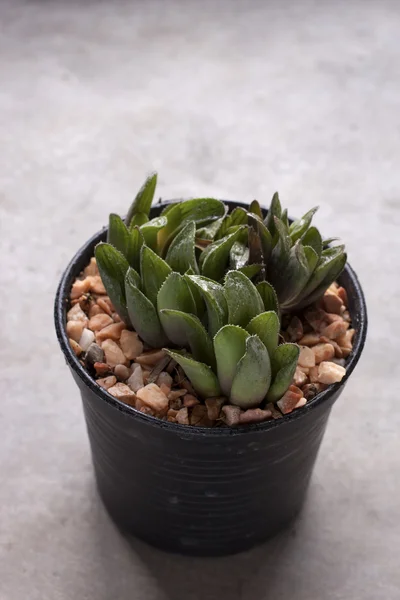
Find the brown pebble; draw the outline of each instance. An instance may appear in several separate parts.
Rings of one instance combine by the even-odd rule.
[[[126,366],[122,364],[117,364],[114,369],[114,373],[118,380],[123,382],[127,380],[129,378],[131,374],[130,369]]]
[[[190,423],[192,426],[211,427],[213,423],[208,417],[207,409],[205,405],[201,404],[193,406],[192,410],[190,411],[189,418]]]
[[[197,397],[196,397],[191,394],[186,394],[183,399],[183,405],[186,407],[192,407],[196,405],[200,404],[200,402]]]
[[[103,312],[100,313],[90,318],[88,327],[94,332],[98,332],[108,326],[114,323],[113,322],[113,321],[109,315],[108,315]]]
[[[301,368],[297,366],[296,369],[293,379],[293,384],[299,387],[300,387],[306,383],[308,378],[307,377],[307,376]],[[314,368],[316,367],[311,367]]]
[[[108,297],[104,296],[97,299],[97,303],[101,310],[105,313],[110,316],[112,316],[113,311],[112,309],[111,302]]]
[[[132,360],[141,355],[143,351],[143,344],[139,338],[137,333],[130,331],[124,328],[120,336],[120,344],[123,351],[127,359]]]
[[[155,416],[155,412],[148,406],[144,405],[137,409],[141,412],[150,416]]]
[[[98,379],[97,378],[96,383],[102,387],[107,390],[111,387],[113,387],[117,382],[117,378],[113,375],[107,377]]]
[[[107,363],[110,367],[114,367],[119,364],[126,364],[130,361],[127,361],[120,347],[116,343],[116,342],[110,339],[106,339],[102,344],[102,348],[105,354],[105,359]]]
[[[85,268],[84,270],[84,274],[86,277],[89,276],[94,276],[99,274],[96,258],[92,257],[89,263]]]
[[[328,290],[324,293],[323,300],[325,311],[329,313],[334,313],[339,315],[341,314],[341,310],[343,306],[343,302],[337,294],[332,292]]]
[[[207,398],[205,401],[208,417],[211,421],[215,421],[220,418],[220,414],[222,407],[226,402],[226,397],[213,397],[211,398]]]
[[[299,345],[302,346],[308,346],[310,347],[315,345],[319,343],[320,339],[319,335],[315,333],[306,333],[299,341]]]
[[[289,388],[280,400],[278,400],[277,405],[283,414],[287,414],[293,411],[301,398],[303,397],[303,392],[296,386],[291,385]]]
[[[283,417],[282,413],[278,410],[277,409],[276,405],[272,403],[267,403],[266,408],[266,410],[269,410],[273,419],[279,419]]]
[[[348,329],[345,333],[340,336],[336,337],[336,341],[343,351],[344,348],[345,349],[351,350],[352,348],[352,341],[355,333],[355,329]]]
[[[334,349],[336,358],[341,358],[343,357],[343,353],[342,350],[336,341],[325,337],[323,336],[321,336],[321,342],[328,343],[332,345]]]
[[[183,425],[189,425],[189,416],[188,409],[189,408],[185,407],[179,410],[176,415],[176,422]]]
[[[240,415],[239,420],[241,424],[245,424],[257,423],[262,422],[268,419],[272,418],[272,414],[270,410],[264,410],[260,408],[254,408],[243,411]]]
[[[109,365],[105,363],[101,362],[95,362],[93,366],[95,370],[97,375],[103,377],[109,374],[110,374],[111,370]]]
[[[158,363],[161,359],[165,357],[165,353],[162,349],[160,350],[151,350],[140,355],[135,358],[135,361],[144,367],[152,367]]]
[[[85,325],[86,326],[88,319],[86,315],[82,309],[81,308],[79,304],[76,304],[68,311],[67,316],[67,320],[70,321],[82,321]]]
[[[90,290],[90,286],[91,282],[89,277],[86,278],[82,280],[78,279],[73,283],[71,290],[70,296],[71,300],[80,298],[82,295]]]
[[[103,311],[98,304],[94,303],[90,306],[88,314],[90,320],[91,319],[95,316],[99,314],[104,314]]]
[[[321,333],[322,335],[331,339],[335,339],[339,337],[344,334],[349,327],[349,323],[340,318],[340,319],[335,321],[323,329]]]
[[[151,383],[139,389],[137,393],[138,398],[146,405],[153,409],[157,413],[165,413],[168,408],[168,398],[160,389],[156,384]]]
[[[173,384],[173,379],[170,374],[164,371],[162,371],[158,376],[156,381],[157,385],[161,386],[161,384],[163,384],[171,388]]]
[[[286,331],[289,337],[287,341],[294,342],[296,342],[302,338],[303,334],[303,326],[301,321],[297,316],[293,316],[291,320],[289,325]]]
[[[126,384],[122,383],[117,383],[108,389],[109,393],[116,398],[132,406],[135,406],[136,397],[134,393]]]
[[[100,343],[105,340],[110,339],[116,341],[120,339],[122,331],[126,328],[125,324],[123,322],[119,323],[113,323],[103,328],[97,332],[96,337],[96,342]]]
[[[232,427],[238,425],[240,422],[240,416],[242,411],[239,407],[232,405],[227,404],[223,406],[221,410],[221,418],[225,424]]]
[[[309,375],[309,379],[310,383],[317,383],[318,381],[318,366],[317,366],[310,368]]]
[[[340,286],[337,291],[338,295],[341,299],[345,307],[348,307],[348,298],[347,293],[344,287]]]
[[[313,347],[312,350],[315,356],[315,364],[318,364],[325,360],[329,360],[334,357],[335,353],[334,346],[329,343],[321,343]]]
[[[169,393],[170,393],[171,389],[170,387],[163,383],[160,384],[162,385],[158,384],[162,392],[168,397]]]
[[[178,409],[182,408],[182,399],[179,397],[172,400],[169,400],[169,405],[171,409],[180,410]],[[168,397],[169,399],[169,394]]]
[[[89,281],[90,288],[89,288],[92,293],[97,294],[105,295],[107,293],[102,281],[100,275],[96,275],[86,278],[90,280]]]
[[[302,346],[300,349],[300,352],[298,360],[298,364],[303,367],[311,367],[315,366],[315,355],[312,349],[306,346]]]
[[[309,308],[304,311],[304,316],[307,321],[316,332],[320,332],[326,325],[328,321],[327,314],[324,310],[319,309],[315,308]]]
[[[171,391],[168,395],[169,400],[172,401],[186,395],[187,394],[187,390],[185,389],[180,389],[176,390],[171,390]]]
[[[82,354],[82,349],[80,346],[74,339],[70,338],[69,341],[70,344],[72,349],[76,356],[80,356],[81,352]]]
[[[74,340],[75,342],[79,342],[79,340],[82,334],[84,327],[84,323],[85,322],[81,321],[71,320],[73,321],[68,321],[66,325],[66,331],[69,337],[70,338]]]

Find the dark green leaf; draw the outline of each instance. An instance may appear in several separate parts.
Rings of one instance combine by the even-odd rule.
[[[270,283],[264,281],[257,284],[256,288],[260,295],[262,299],[265,311],[275,311],[279,317],[280,312],[278,300],[276,293],[273,287]]]
[[[296,369],[300,348],[294,344],[285,343],[277,347],[271,358],[272,376],[273,382],[268,392],[267,397],[267,402],[276,402],[284,395],[292,381]]]
[[[194,221],[187,223],[184,228],[180,230],[170,244],[165,260],[170,265],[173,270],[183,274],[185,274],[188,269],[192,269],[195,273],[199,273],[195,253],[195,241],[196,227]]]
[[[310,210],[300,219],[293,222],[290,226],[290,236],[293,244],[294,243],[303,236],[309,227],[311,223],[313,216],[318,209],[318,207],[315,207]]]
[[[230,398],[231,403],[245,409],[257,406],[263,401],[268,391],[271,379],[271,368],[269,355],[265,346],[257,335],[252,335],[246,339],[246,352],[239,362],[237,368],[237,372],[233,381]]]
[[[149,221],[149,217],[144,213],[136,213],[132,218],[129,226],[129,230],[135,227],[141,227],[141,226]]]
[[[246,226],[241,226],[237,231],[209,245],[203,252],[200,258],[200,264],[202,275],[209,278],[217,281],[223,278],[228,262],[230,251],[235,241],[237,241],[245,227]]]
[[[165,350],[182,368],[192,384],[197,393],[204,398],[216,397],[220,395],[220,388],[217,378],[210,367],[200,362],[196,361],[189,356],[179,352],[166,349]]]
[[[215,366],[215,359],[212,341],[197,316],[180,311],[169,309],[164,309],[159,312],[163,322],[166,326],[165,329],[169,331],[174,331],[174,338],[179,337],[184,330],[187,341],[185,345],[189,347],[194,358],[214,368]]]
[[[260,264],[249,264],[251,265],[246,265],[237,269],[239,271],[245,275],[250,279],[252,279],[264,269],[264,265]]]
[[[190,282],[200,292],[206,304],[208,317],[208,329],[211,336],[214,336],[221,327],[227,322],[228,316],[228,310],[225,298],[223,286],[209,279],[199,276],[188,276],[187,279],[190,286]]]
[[[128,227],[130,226],[132,218],[139,213],[144,213],[145,215],[149,215],[150,210],[154,195],[157,182],[157,173],[151,173],[147,178],[134,200],[128,212],[125,222]]]
[[[278,316],[275,311],[269,311],[260,314],[253,318],[249,323],[246,328],[249,333],[256,336],[257,334],[266,347],[270,356],[272,356],[278,345],[278,339],[280,327],[280,324]]]
[[[157,300],[158,292],[172,270],[168,264],[151,249],[144,245],[141,250],[141,274],[143,286],[143,290],[145,294],[155,307],[157,307]]]
[[[140,230],[143,235],[146,245],[152,249],[157,251],[158,245],[158,235],[161,230],[166,227],[167,223],[167,216],[159,216],[149,221],[141,226]]]
[[[214,338],[214,347],[217,364],[217,369],[218,377],[222,392],[225,396],[229,397],[232,385],[237,369],[238,363],[244,355],[246,351],[246,339],[250,336],[243,328],[233,325],[224,325],[216,334]]]
[[[318,258],[321,254],[323,245],[320,233],[316,227],[310,227],[302,237],[302,242],[304,246],[308,246],[312,247],[318,256]]]
[[[231,213],[227,214],[223,220],[221,227],[219,229],[215,239],[220,239],[224,237],[229,233],[232,233],[228,230],[232,227],[236,227],[247,223],[247,214],[246,210],[240,207],[235,207]]]
[[[342,253],[332,259],[329,263],[328,268],[325,264],[326,272],[320,284],[310,292],[308,291],[309,285],[304,291],[300,299],[296,304],[296,309],[305,307],[319,299],[333,282],[337,279],[343,270],[346,263],[347,257],[346,253]],[[314,275],[311,279],[310,284],[310,289],[313,285]],[[318,273],[318,279],[322,273]],[[319,267],[317,267],[316,272]]]
[[[259,203],[257,200],[253,200],[250,205],[249,208],[249,212],[254,214],[262,220],[263,218],[262,211]]]
[[[196,238],[207,240],[214,240],[217,235],[225,217],[221,217],[208,225],[200,228],[196,232]]]
[[[287,231],[289,234],[290,223],[289,225],[288,213],[287,209],[284,209],[281,216],[281,220]]]
[[[284,308],[288,305],[299,295],[306,285],[310,277],[311,273],[308,267],[308,262],[301,242],[297,241],[290,251],[289,255],[289,259],[284,270],[275,279],[277,293],[280,305]]]
[[[126,307],[125,284],[125,276],[128,269],[129,265],[125,257],[113,246],[106,243],[99,243],[95,249],[95,255],[101,278],[106,289],[108,295],[115,307],[118,313],[125,323],[129,326],[130,322],[128,312]]]
[[[262,263],[266,264],[267,263],[273,248],[273,242],[272,237],[269,231],[262,221],[255,216],[249,215],[249,225],[251,225],[257,233],[259,237],[261,242],[261,246],[263,257]],[[257,262],[256,260],[253,262]]]
[[[119,216],[114,214],[110,214],[109,221],[109,227],[107,239],[108,243],[112,245],[124,255],[130,265],[139,271],[140,265],[140,249],[143,243],[143,237],[136,226],[129,231],[125,224]]]
[[[229,323],[243,327],[246,327],[250,320],[258,314],[264,311],[264,307],[262,299],[255,286],[244,274],[239,271],[228,271],[225,281],[225,297],[227,302],[229,319]]]
[[[282,210],[281,205],[279,198],[278,192],[275,192],[272,199],[266,218],[264,219],[264,223],[270,232],[271,236],[274,236],[276,229],[274,218],[276,217],[280,219],[282,214]]]
[[[169,327],[168,319],[165,319],[161,312],[164,309],[169,309],[178,310],[186,313],[195,314],[196,310],[196,306],[188,284],[184,277],[180,273],[172,272],[168,277],[158,292],[157,303],[158,310],[163,327],[169,339],[175,344],[179,346],[185,346],[186,342],[186,335],[184,331],[176,331],[176,327]]]

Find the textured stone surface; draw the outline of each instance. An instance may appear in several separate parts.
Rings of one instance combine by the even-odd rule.
[[[81,600],[252,599],[395,600],[400,597],[400,516],[398,360],[399,355],[400,243],[400,111],[399,54],[400,8],[396,0],[379,2],[223,0],[159,0],[64,2],[0,0],[0,221],[2,312],[0,359],[4,392],[0,403],[0,600]],[[325,235],[340,235],[347,243],[350,260],[365,287],[370,311],[370,335],[363,359],[333,411],[302,516],[291,529],[255,551],[229,559],[200,560],[166,556],[136,541],[131,549],[110,522],[96,494],[79,395],[56,344],[52,321],[52,303],[59,275],[76,249],[106,222],[108,211],[123,212],[149,169],[160,171],[160,193],[165,197],[199,194],[267,202],[276,188],[295,216],[320,203],[317,221]]]

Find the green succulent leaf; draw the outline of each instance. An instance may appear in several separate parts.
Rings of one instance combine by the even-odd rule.
[[[276,290],[280,304],[284,308],[289,304],[295,300],[305,287],[311,275],[308,263],[304,249],[300,241],[297,241],[290,251],[289,255],[289,259],[284,270],[275,278]]]
[[[264,269],[264,265],[262,264],[249,264],[251,265],[246,265],[237,269],[239,271],[245,275],[250,279],[252,279]]]
[[[246,351],[246,341],[249,336],[248,332],[236,325],[224,325],[216,334],[214,338],[214,348],[217,365],[217,373],[222,392],[225,396],[229,397],[232,385],[237,369],[238,363],[244,355]]]
[[[272,311],[276,312],[279,317],[280,312],[278,300],[275,290],[271,284],[266,281],[263,281],[257,284],[256,288],[260,295],[262,299],[265,311]]]
[[[170,210],[172,210],[173,207],[181,203],[181,201],[176,201],[174,202],[168,202],[164,208],[162,210],[160,214],[160,216],[164,216],[167,215]]]
[[[134,200],[128,212],[125,222],[128,227],[131,225],[132,218],[138,213],[142,213],[148,216],[150,211],[151,206],[154,196],[155,190],[157,183],[157,173],[151,173],[147,178]]]
[[[170,245],[165,259],[172,269],[182,274],[186,273],[188,269],[192,269],[194,273],[199,273],[195,253],[195,242],[196,228],[195,223],[192,221],[187,223],[183,229],[181,229],[173,240]]]
[[[273,246],[273,240],[270,232],[262,221],[258,218],[252,215],[249,215],[249,225],[253,227],[259,238],[261,243],[262,256],[263,256],[262,262],[267,263],[271,254]],[[253,260],[252,262],[257,262],[257,260]]]
[[[157,307],[157,298],[159,290],[169,275],[172,271],[171,267],[160,257],[155,252],[145,245],[141,248],[141,274],[144,293],[155,307]]]
[[[137,275],[130,268],[126,274],[125,285],[125,290],[127,307],[131,323],[135,330],[144,341],[151,346],[156,347],[161,347],[168,342],[168,341],[163,331],[155,308],[151,302],[137,286]]]
[[[247,276],[239,271],[229,271],[226,276],[225,283],[225,297],[227,302],[229,319],[229,323],[245,327],[254,316],[264,311],[264,306],[263,301],[257,289]]]
[[[206,224],[215,220],[221,217],[225,214],[225,205],[221,201],[210,198],[202,198],[183,201],[175,205],[163,215],[167,217],[168,223],[160,232],[158,237],[159,247],[165,253],[173,237],[174,238],[178,231],[184,227],[188,222],[193,221],[198,225]]]
[[[276,244],[273,249],[267,267],[268,279],[275,287],[279,287],[283,277],[283,273],[289,260],[291,245],[291,241],[290,237],[287,233],[284,225],[279,219],[275,217],[276,234],[278,239]]]
[[[262,264],[264,261],[263,251],[261,242],[261,238],[257,230],[253,226],[249,226],[248,231],[249,262],[251,264]]]
[[[223,286],[211,280],[204,277],[191,275],[193,276],[187,276],[188,283],[195,287],[202,296],[206,305],[208,318],[208,329],[211,336],[214,336],[217,332],[228,320],[228,309],[225,297]]]
[[[273,381],[267,394],[267,402],[276,402],[284,395],[292,381],[296,368],[300,349],[296,344],[284,343],[277,347],[272,355],[271,360],[272,375]]]
[[[280,324],[278,316],[275,311],[267,311],[255,316],[249,323],[246,328],[249,333],[253,335],[258,335],[258,336],[267,348],[270,358],[278,345],[278,339],[280,327]]]
[[[163,322],[167,327],[166,328],[169,332],[175,329],[175,337],[180,335],[184,331],[188,342],[184,345],[189,347],[194,358],[214,368],[215,366],[215,359],[212,341],[201,322],[196,316],[179,311],[170,309],[164,309],[159,312]]]
[[[167,223],[167,216],[159,216],[143,224],[140,228],[140,230],[144,238],[146,245],[150,247],[151,249],[156,250],[158,249],[158,235],[161,230],[166,227]]]
[[[203,363],[197,361],[187,355],[177,351],[173,351],[165,348],[164,350],[181,366],[197,393],[203,398],[207,398],[219,396],[221,392],[217,377],[209,366]]]
[[[327,287],[335,280],[331,278],[336,278],[344,268],[347,258],[344,252],[344,246],[339,246],[327,249],[322,252],[320,260],[310,280],[303,290],[302,297],[305,298],[326,282],[328,282]]]
[[[230,269],[235,270],[240,268],[244,266],[248,263],[249,255],[249,248],[245,244],[238,241],[235,241],[232,246],[230,252],[230,258],[229,263]]]
[[[107,238],[107,242],[113,246],[123,254],[130,265],[139,271],[140,261],[140,249],[143,243],[143,238],[137,226],[130,230],[129,231],[122,219],[118,215],[110,214],[109,219],[109,226]]]
[[[227,234],[232,233],[231,228],[240,226],[241,225],[247,224],[247,213],[245,209],[241,207],[236,207],[231,213],[226,215],[215,239],[220,239],[226,236]]]
[[[230,399],[231,403],[245,409],[257,406],[262,402],[269,389],[271,378],[271,367],[269,355],[265,346],[257,335],[252,335],[247,338],[246,343],[246,352],[237,365],[237,371],[232,384]]]
[[[228,261],[231,249],[235,241],[237,241],[245,227],[246,226],[240,226],[235,232],[228,235],[223,238],[212,243],[204,250],[200,258],[200,266],[203,277],[204,276],[217,281],[222,279],[224,275]]]
[[[312,278],[310,282],[306,287],[300,299],[296,304],[296,309],[299,309],[309,305],[319,299],[331,284],[334,281],[339,277],[345,266],[347,258],[346,253],[342,253],[332,258],[328,265],[326,263],[321,269],[326,272],[320,284],[309,293],[308,289],[313,287],[315,274]],[[319,266],[318,266],[314,273],[318,275],[318,280],[321,276],[321,272],[317,273]]]
[[[282,209],[278,193],[279,192],[275,192],[272,199],[266,218],[264,219],[264,223],[269,231],[272,237],[275,235],[276,230],[275,217],[280,219],[282,214]]]
[[[322,254],[323,244],[321,236],[317,228],[315,227],[310,227],[301,238],[303,245],[312,247],[316,253],[318,257]]]
[[[314,214],[315,214],[319,207],[315,207],[310,210],[300,219],[293,222],[290,226],[289,230],[292,243],[294,243],[304,235],[310,226]]]
[[[281,220],[287,231],[289,233],[290,226],[288,217],[288,213],[287,209],[284,209],[281,216]]]
[[[253,200],[250,205],[249,208],[249,212],[252,213],[258,217],[262,220],[263,218],[261,207],[258,201],[257,200]]]
[[[185,313],[196,314],[196,305],[186,279],[180,273],[172,272],[167,278],[158,292],[157,301],[157,306],[161,323],[169,339],[175,344],[179,346],[185,346],[187,340],[185,330],[177,331],[176,326],[170,326],[170,321],[161,313],[165,309],[171,309],[181,311]]]
[[[202,320],[204,314],[206,310],[206,306],[202,295],[196,284],[192,281],[190,277],[195,275],[193,269],[189,268],[185,274],[185,279],[188,285],[194,300],[196,309],[195,314]]]
[[[225,217],[220,217],[208,225],[197,229],[196,234],[196,238],[206,240],[214,240],[217,235]]]
[[[149,221],[149,217],[144,213],[136,213],[132,218],[129,227],[129,229],[133,229],[135,227],[141,227],[141,226]]]
[[[99,243],[95,249],[95,255],[101,278],[108,295],[116,309],[119,315],[128,326],[131,324],[126,306],[125,285],[125,276],[129,268],[129,265],[125,257],[113,246],[107,243]]]
[[[332,237],[330,238],[329,238],[322,240],[322,246],[325,248],[334,242],[339,240],[340,239],[336,237]]]

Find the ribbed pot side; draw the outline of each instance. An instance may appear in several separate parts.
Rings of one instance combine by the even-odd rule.
[[[350,315],[357,332],[345,379],[322,393],[303,408],[275,421],[233,429],[211,429],[182,426],[147,416],[118,401],[97,385],[80,364],[71,350],[65,332],[66,311],[71,283],[93,255],[94,245],[107,235],[105,229],[86,243],[69,265],[62,278],[56,297],[55,318],[58,339],[81,393],[97,483],[100,495],[111,517],[125,534],[136,536],[155,546],[168,551],[201,556],[225,555],[240,552],[264,541],[294,518],[303,504],[314,464],[324,433],[332,405],[340,394],[360,355],[365,341],[367,320],[364,296],[354,272],[348,265],[340,280],[348,291]],[[152,216],[156,216],[162,208],[162,204],[152,207]],[[244,204],[229,202],[230,208]]]

